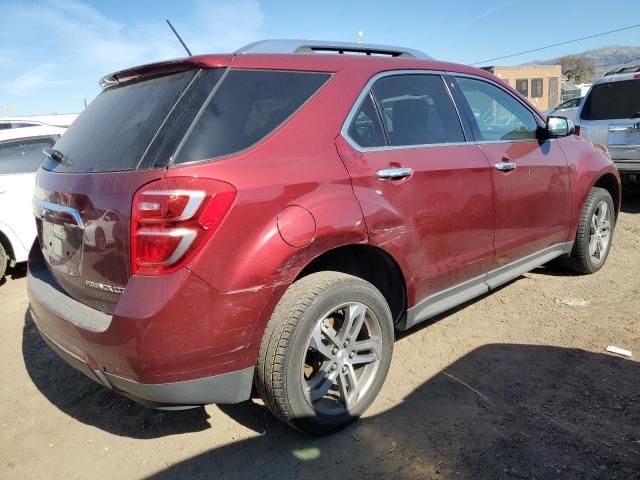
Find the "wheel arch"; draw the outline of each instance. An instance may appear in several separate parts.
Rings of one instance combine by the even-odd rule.
[[[374,285],[383,295],[389,305],[395,324],[407,310],[407,288],[403,271],[396,260],[387,252],[380,248],[367,244],[348,244],[328,250],[313,259],[299,272],[294,281],[298,280],[312,273],[323,271],[335,271],[352,275],[363,279]]]
[[[608,191],[612,198],[614,203],[616,220],[619,213],[621,205],[621,189],[620,184],[618,180],[613,174],[609,173],[605,173],[598,178],[594,183],[592,188],[595,187],[602,188]]]

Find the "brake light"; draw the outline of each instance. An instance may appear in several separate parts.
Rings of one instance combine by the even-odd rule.
[[[159,275],[177,270],[198,252],[215,231],[229,211],[237,192],[233,186],[223,181],[209,179],[186,177],[171,177],[144,185],[134,196],[132,210],[131,237],[131,261],[132,273],[138,275]]]

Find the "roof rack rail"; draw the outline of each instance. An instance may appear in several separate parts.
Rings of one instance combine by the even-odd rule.
[[[640,64],[629,66],[619,68],[605,73],[605,76],[609,76],[618,74],[627,73],[633,73],[640,72]]]
[[[357,43],[308,40],[296,39],[275,39],[271,40],[264,40],[251,43],[237,50],[235,54],[260,53],[270,54],[277,53],[334,53],[341,54],[352,53],[366,55],[373,55],[397,57],[404,57],[422,59],[433,59],[430,56],[418,50],[408,48],[384,45]]]

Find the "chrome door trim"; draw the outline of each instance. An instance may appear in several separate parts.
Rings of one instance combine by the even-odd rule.
[[[72,208],[49,202],[40,199],[34,198],[32,201],[34,209],[34,215],[39,218],[42,218],[44,210],[67,214],[73,217],[76,222],[77,226],[82,230],[84,230],[85,226],[83,221],[78,211]]]
[[[407,178],[413,175],[413,169],[408,167],[400,167],[396,168],[390,168],[379,170],[377,173],[378,178],[382,180],[398,180],[402,179]]]
[[[505,161],[501,162],[495,163],[494,167],[498,170],[504,172],[509,172],[514,170],[517,168],[517,164],[514,162],[503,162]]]

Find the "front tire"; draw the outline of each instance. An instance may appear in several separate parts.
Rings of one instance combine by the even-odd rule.
[[[590,192],[583,207],[573,248],[569,257],[562,260],[562,265],[580,274],[591,274],[599,270],[604,264],[610,250],[615,223],[615,210],[612,198],[608,191],[594,186]]]
[[[337,272],[318,272],[305,277],[291,285],[275,309],[265,331],[259,355],[256,376],[258,392],[268,408],[277,418],[303,432],[314,435],[323,435],[339,430],[362,415],[379,393],[388,372],[393,350],[393,324],[391,312],[382,294],[371,284],[357,277]]]

